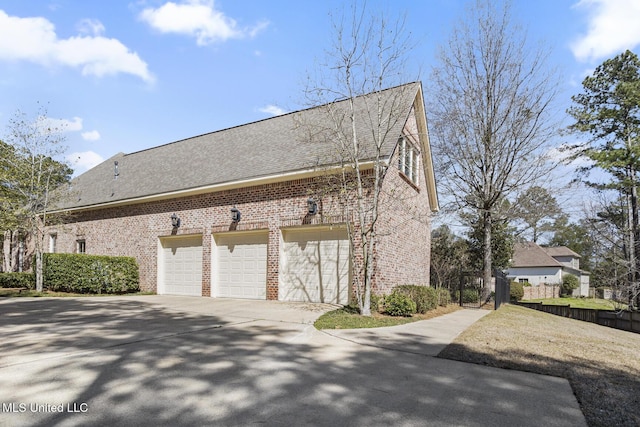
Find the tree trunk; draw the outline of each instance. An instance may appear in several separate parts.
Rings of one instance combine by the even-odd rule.
[[[36,250],[35,257],[35,264],[36,262],[35,268],[36,290],[38,292],[43,292],[43,255],[41,250]]]
[[[482,299],[481,303],[485,302],[490,293],[492,270],[492,248],[491,244],[492,232],[492,218],[490,209],[485,209],[483,216],[484,235],[483,250],[483,282]]]
[[[632,184],[630,200],[631,218],[631,224],[630,237],[633,241],[629,242],[633,249],[632,254],[632,259],[630,259],[630,267],[632,271],[631,277],[630,296],[629,306],[633,308],[637,308],[640,301],[640,295],[636,295],[639,282],[640,282],[640,258],[638,255],[640,252],[640,228],[638,223],[639,219],[638,214],[637,188],[635,184],[635,172],[632,170]]]
[[[625,198],[627,211],[627,220],[628,258],[628,286],[629,290],[628,301],[629,307],[633,308],[636,304],[634,292],[639,281],[640,273],[640,260],[638,256],[640,249],[640,232],[638,222],[638,212],[637,189],[635,182],[635,171],[633,167],[629,166],[626,173],[630,183],[631,183]]]
[[[12,268],[11,258],[12,240],[12,231],[5,231],[3,235],[3,259],[2,272],[9,272],[13,271]]]

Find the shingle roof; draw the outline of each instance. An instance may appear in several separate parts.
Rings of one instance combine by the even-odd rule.
[[[512,267],[562,267],[563,265],[552,257],[540,246],[533,242],[525,242],[523,243],[516,243],[514,246],[514,251],[512,259]]]
[[[326,138],[313,138],[309,136],[321,127],[331,127],[326,108],[315,107],[178,141],[153,148],[128,154],[120,153],[72,180],[72,197],[61,203],[60,208],[72,208],[85,207],[225,183],[277,175],[337,163],[335,144]],[[363,139],[371,137],[371,128],[366,126],[371,107],[377,96],[387,108],[395,110],[393,114],[399,118],[388,135],[383,146],[383,157],[391,156],[420,88],[420,83],[415,82],[354,98],[356,114],[362,127],[357,131]],[[348,105],[346,100],[327,104],[333,111],[342,114]],[[360,160],[372,159],[374,151],[369,149],[361,152]],[[114,179],[114,161],[118,162],[118,178]],[[373,148],[371,143],[362,146]]]
[[[547,254],[548,254],[553,257],[560,256],[568,256],[576,258],[581,258],[581,256],[569,248],[565,246],[559,246],[557,247],[547,247],[543,248]]]

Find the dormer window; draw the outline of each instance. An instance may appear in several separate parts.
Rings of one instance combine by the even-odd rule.
[[[407,177],[411,182],[417,186],[419,185],[419,174],[420,154],[417,148],[405,137],[401,137],[398,144],[399,151],[398,152],[398,167],[401,173]]]

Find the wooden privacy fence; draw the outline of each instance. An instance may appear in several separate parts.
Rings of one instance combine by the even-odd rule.
[[[523,299],[526,300],[536,299],[553,298],[560,298],[560,285],[551,285],[541,284],[536,286],[523,286],[524,294]]]
[[[542,303],[524,302],[519,302],[516,304],[526,307],[556,315],[594,323],[605,326],[637,333],[640,333],[640,312],[603,310],[578,308],[573,308],[569,305],[546,305]]]

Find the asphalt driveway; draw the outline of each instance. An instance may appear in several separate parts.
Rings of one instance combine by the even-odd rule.
[[[316,331],[311,322],[332,306],[325,305],[183,297],[147,296],[55,299],[21,298],[0,300],[0,426],[150,425],[191,426],[211,425],[326,426],[448,426],[455,425],[478,426],[556,426],[586,425],[570,387],[564,379],[480,366],[430,357],[435,348],[427,336],[436,329],[458,321],[454,316],[401,327],[356,332],[340,331],[332,334]]]

